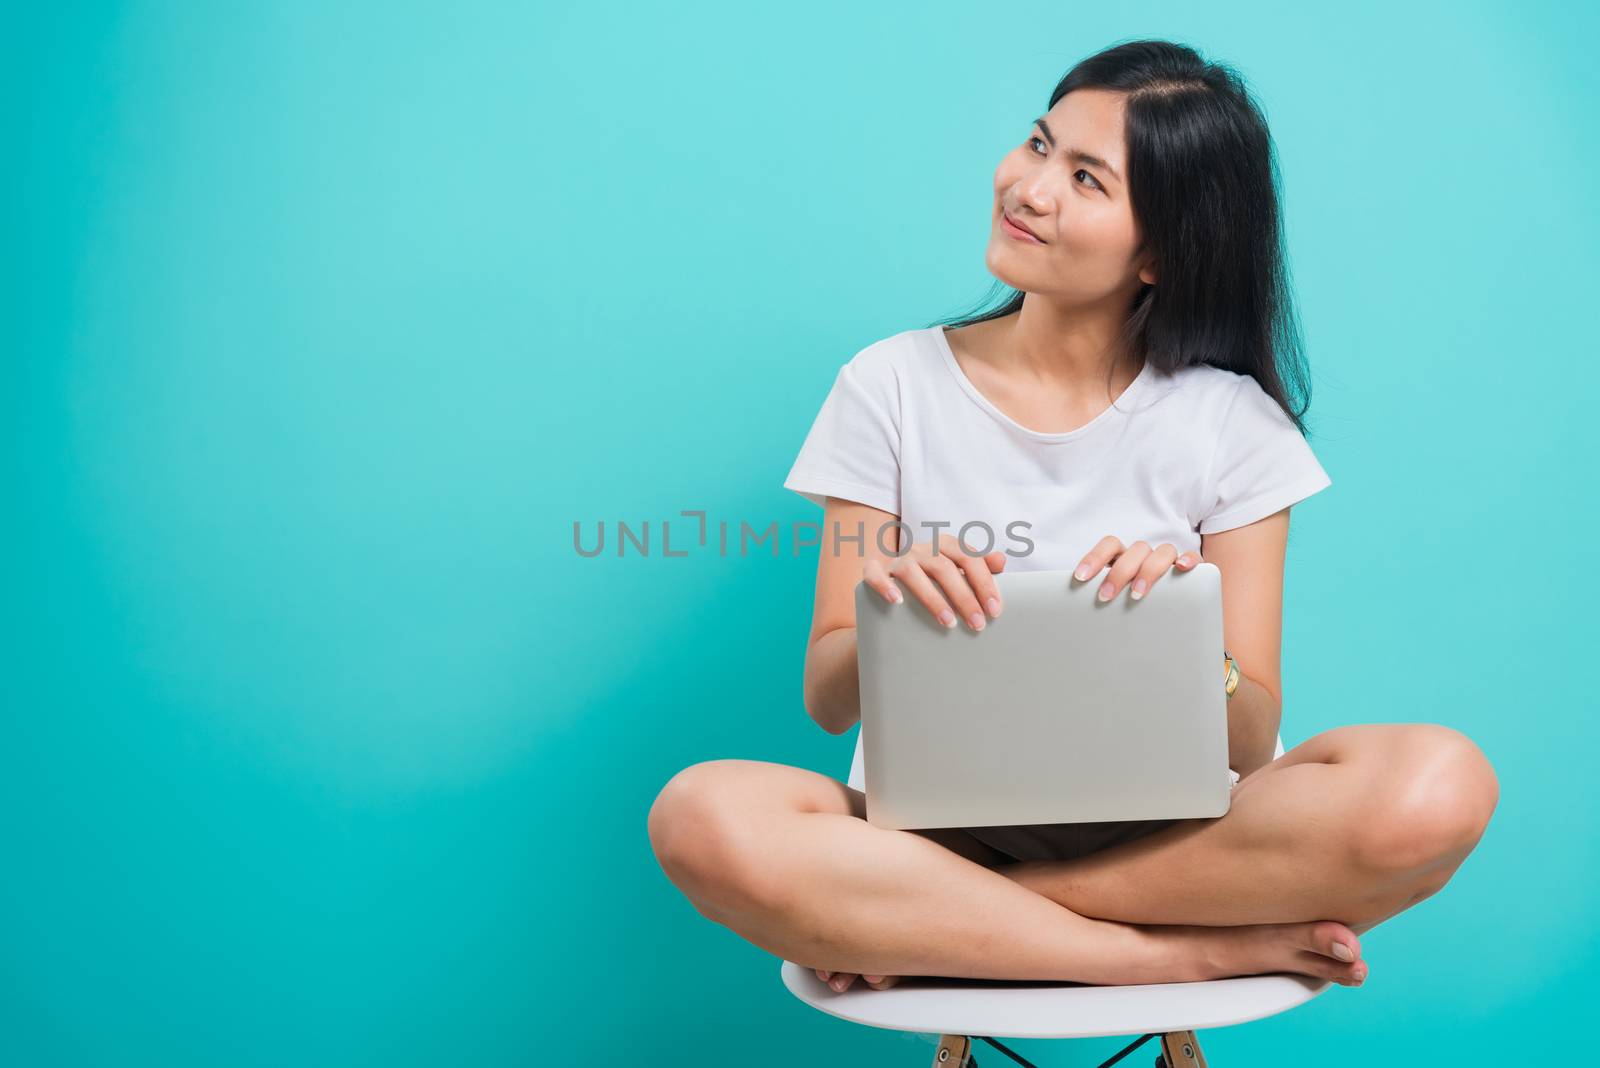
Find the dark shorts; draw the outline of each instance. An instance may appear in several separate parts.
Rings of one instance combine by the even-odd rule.
[[[1016,860],[1066,860],[1096,852],[1127,841],[1131,841],[1180,821],[1169,819],[1056,824],[1022,825],[964,828],[973,837]]]
[[[964,828],[971,836],[1017,860],[1063,860],[1076,858],[1145,836],[1183,820],[1175,819],[1143,820],[977,827]]]

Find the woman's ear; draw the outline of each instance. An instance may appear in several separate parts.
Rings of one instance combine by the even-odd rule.
[[[1154,261],[1149,261],[1140,267],[1138,276],[1141,282],[1147,285],[1155,285],[1157,281],[1157,276]]]

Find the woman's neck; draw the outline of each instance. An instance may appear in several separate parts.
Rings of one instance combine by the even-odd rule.
[[[989,350],[999,370],[1073,393],[1103,389],[1110,375],[1112,395],[1118,395],[1138,376],[1143,362],[1120,348],[1118,335],[1123,324],[1112,317],[1064,310],[1029,296],[1019,312],[991,322],[994,332]]]

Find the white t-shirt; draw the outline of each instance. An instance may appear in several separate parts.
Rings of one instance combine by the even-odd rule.
[[[1297,503],[1332,483],[1294,423],[1252,377],[1204,364],[1163,376],[1148,363],[1113,405],[1082,427],[1063,433],[1040,433],[1019,425],[982,395],[956,362],[941,325],[898,333],[865,347],[841,368],[783,485],[822,505],[827,495],[859,502],[897,515],[917,542],[969,526],[962,541],[978,551],[1007,551],[1006,571],[1071,570],[1105,534],[1158,546],[1169,541],[1180,552],[1201,549],[1200,536],[1246,525]],[[856,764],[863,760],[858,736]]]
[[[953,535],[972,522],[963,541],[974,548],[1008,550],[1007,570],[1070,570],[1103,535],[1199,551],[1201,535],[1243,526],[1303,500],[1332,483],[1296,426],[1253,377],[1202,364],[1163,376],[1148,364],[1112,405],[1084,426],[1064,433],[1038,433],[1015,422],[984,397],[956,362],[942,326],[904,331],[867,346],[841,368],[783,485],[822,505],[827,495],[857,501],[897,515],[917,541],[930,541],[936,531]]]

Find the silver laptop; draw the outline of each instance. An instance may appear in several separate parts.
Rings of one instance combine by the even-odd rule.
[[[982,632],[944,627],[913,599],[892,605],[861,582],[855,592],[867,819],[876,826],[903,829],[1214,817],[1228,811],[1232,779],[1228,770],[1227,711],[1223,686],[1221,586],[1217,565],[1203,562],[1188,572],[1169,571],[1140,602],[1130,600],[1125,586],[1109,603],[1095,600],[1103,576],[1077,583],[1067,570],[996,574],[1003,608]]]

